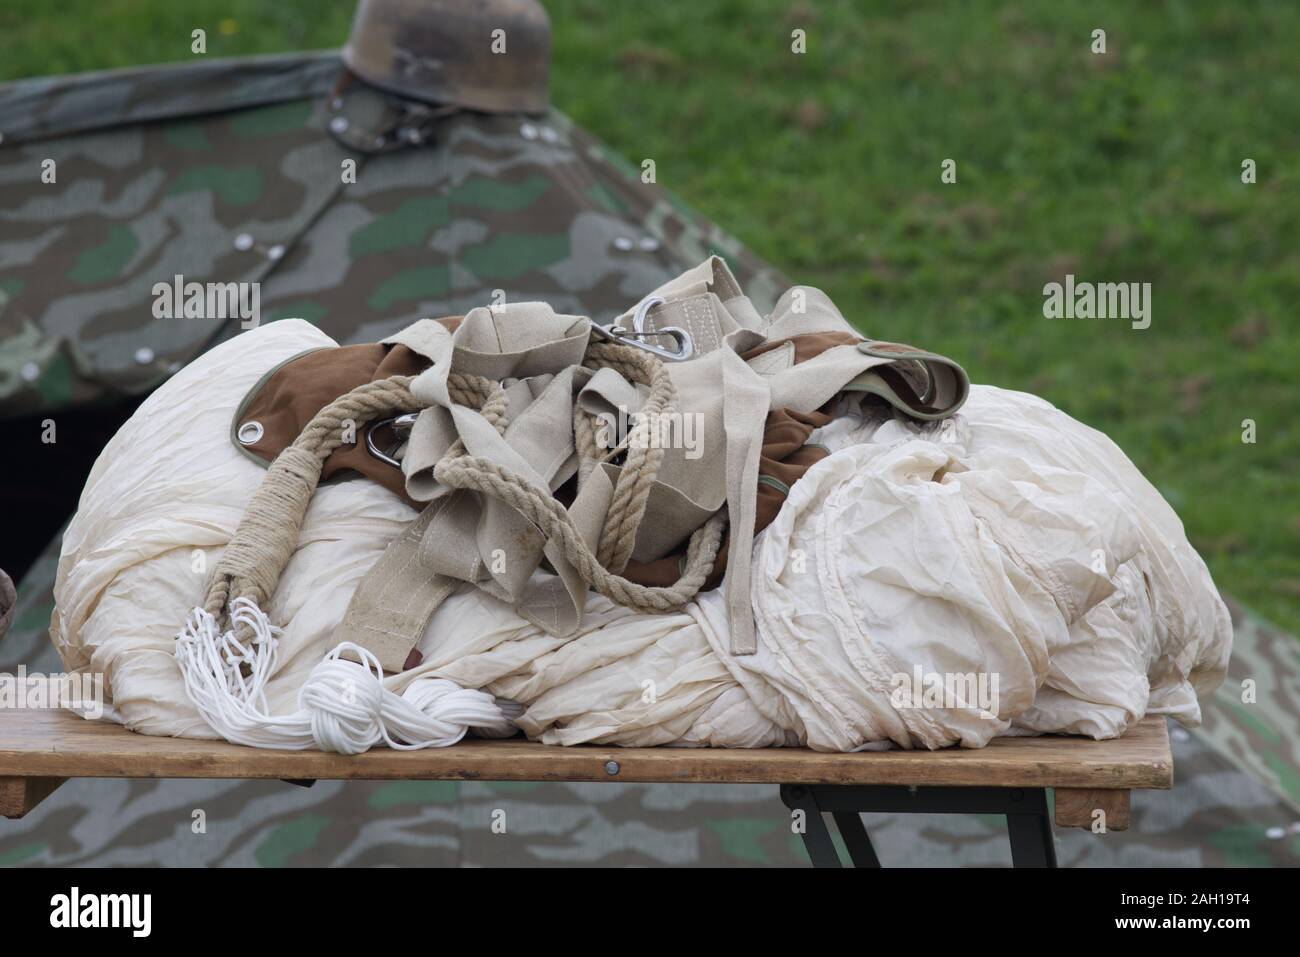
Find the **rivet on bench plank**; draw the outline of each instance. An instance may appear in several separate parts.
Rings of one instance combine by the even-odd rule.
[[[613,760],[610,760],[605,763],[604,767],[607,774],[613,776],[618,774],[620,770],[620,766],[618,762]]]

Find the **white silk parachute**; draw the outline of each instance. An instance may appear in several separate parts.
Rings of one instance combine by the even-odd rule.
[[[733,656],[723,589],[705,592],[676,614],[640,613],[592,593],[577,632],[559,638],[518,616],[511,606],[467,584],[438,607],[418,647],[424,660],[410,671],[374,678],[376,701],[422,702],[445,691],[482,693],[456,713],[459,731],[428,742],[397,720],[339,742],[304,690],[334,650],[331,638],[360,580],[417,513],[389,490],[365,479],[321,484],[310,503],[297,545],[264,614],[280,628],[254,696],[258,714],[294,725],[294,746],[354,751],[375,744],[449,743],[474,726],[493,736],[517,730],[542,743],[740,747],[804,746],[828,752],[883,747],[978,747],[1003,734],[1068,733],[1104,738],[1121,735],[1147,713],[1167,714],[1190,726],[1200,722],[1199,702],[1225,675],[1232,637],[1227,611],[1175,513],[1113,442],[1034,396],[978,385],[955,417],[922,424],[888,411],[844,414],[811,437],[832,451],[794,484],[777,518],[754,540],[751,594],[758,653]],[[197,359],[151,395],[108,445],[94,467],[64,539],[51,635],[68,670],[104,674],[111,718],[142,734],[221,737],[196,700],[177,661],[177,631],[203,599],[207,579],[266,471],[235,447],[229,434],[238,403],[268,371],[297,354],[336,343],[304,321],[283,319],[237,337]]]

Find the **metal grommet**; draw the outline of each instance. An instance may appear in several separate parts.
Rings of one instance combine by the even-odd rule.
[[[260,422],[251,420],[242,424],[237,431],[237,437],[240,443],[246,446],[254,444],[260,440],[264,434],[264,429]]]
[[[640,239],[638,244],[642,250],[649,251],[653,251],[659,249],[659,242],[654,236],[645,236]]]
[[[329,128],[332,133],[337,134],[344,134],[349,128],[349,122],[347,118],[342,116],[335,116],[329,122]]]
[[[237,250],[244,251],[251,249],[254,244],[254,239],[250,234],[242,233],[235,237],[234,241],[234,245]]]
[[[620,770],[620,764],[616,761],[610,760],[605,763],[604,768],[607,774],[613,776],[618,774]]]
[[[533,123],[524,123],[519,130],[521,136],[526,139],[531,140],[535,140],[539,134],[538,129]]]
[[[1275,827],[1277,826],[1268,828],[1265,832],[1266,837],[1271,840],[1279,840],[1284,838],[1287,833],[1287,829],[1282,827]]]
[[[549,143],[554,143],[559,141],[559,134],[552,128],[548,126],[541,128],[540,132],[542,139]]]
[[[134,353],[134,359],[137,364],[144,365],[151,364],[155,358],[155,353],[150,347],[141,347]]]
[[[273,260],[277,260],[282,257],[285,251],[285,247],[280,244],[276,244],[267,249],[267,257]]]
[[[30,361],[23,364],[20,370],[20,375],[23,380],[29,382],[34,382],[38,380],[40,376],[40,367],[35,361]]]
[[[634,241],[630,237],[620,236],[613,240],[614,247],[623,251],[629,251],[633,249],[635,245]]]

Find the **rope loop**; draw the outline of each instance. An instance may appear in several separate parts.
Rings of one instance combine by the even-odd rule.
[[[436,464],[433,477],[451,489],[469,489],[503,501],[533,522],[549,540],[556,542],[590,588],[621,604],[645,611],[670,611],[682,607],[696,595],[712,570],[721,542],[726,511],[719,511],[690,537],[684,573],[671,587],[648,587],[623,578],[665,452],[660,442],[652,441],[651,431],[664,415],[677,411],[678,393],[664,363],[650,353],[619,343],[590,341],[582,364],[591,369],[607,368],[650,390],[637,424],[613,449],[602,449],[596,441],[596,416],[575,410],[574,433],[580,461],[579,482],[584,481],[596,464],[624,456],[595,552],[588,545],[562,504],[549,492],[487,458],[469,455],[459,438]],[[362,385],[321,408],[294,441],[271,464],[215,570],[203,607],[209,615],[220,616],[240,598],[265,608],[297,544],[306,510],[319,482],[323,462],[343,443],[346,432],[385,416],[418,410],[422,404],[410,393],[411,376],[396,376]],[[477,410],[503,435],[507,425],[507,395],[500,383],[481,376],[451,372],[446,384],[453,403]],[[250,637],[247,628],[236,619],[236,635],[245,642]]]

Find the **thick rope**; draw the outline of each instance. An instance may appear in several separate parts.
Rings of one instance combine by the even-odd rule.
[[[622,572],[631,556],[648,497],[664,457],[663,443],[651,440],[651,430],[658,428],[666,412],[676,409],[678,398],[676,388],[663,363],[648,353],[628,346],[604,342],[589,345],[584,362],[587,366],[610,368],[629,380],[650,386],[650,393],[641,409],[637,425],[626,438],[627,455],[616,484],[598,545],[597,554],[601,565],[615,572]]]
[[[449,488],[470,489],[504,501],[538,527],[548,539],[556,542],[587,585],[597,592],[625,606],[647,611],[671,611],[684,606],[696,595],[714,566],[726,518],[720,513],[695,532],[688,544],[686,565],[678,581],[671,586],[653,587],[630,581],[619,574],[626,565],[664,452],[661,444],[647,440],[660,415],[677,404],[676,390],[661,362],[641,350],[610,343],[594,343],[588,348],[585,365],[613,368],[626,378],[649,385],[651,393],[641,411],[648,412],[622,445],[627,445],[627,458],[608,509],[597,553],[593,553],[561,503],[545,490],[489,459],[466,455],[463,444],[457,442],[434,467],[434,478]],[[476,399],[489,394],[480,410],[502,434],[505,430],[504,391],[499,384],[485,378],[466,376],[462,394]],[[596,456],[593,415],[580,428],[575,420],[575,439],[580,459]]]
[[[583,361],[590,368],[609,368],[651,389],[637,425],[615,451],[626,448],[626,458],[615,487],[596,552],[592,552],[563,506],[546,490],[485,458],[468,455],[458,439],[434,468],[434,478],[451,488],[471,489],[507,502],[557,544],[589,587],[619,603],[642,610],[665,611],[680,608],[696,595],[711,571],[721,542],[724,517],[720,512],[691,536],[683,575],[671,586],[651,587],[632,582],[619,574],[627,565],[664,452],[661,442],[651,441],[650,430],[657,427],[662,415],[676,409],[677,391],[662,362],[643,351],[615,343],[590,343]],[[364,384],[324,407],[271,465],[216,568],[203,608],[210,615],[219,616],[239,598],[264,608],[295,549],[305,513],[319,480],[323,461],[343,442],[346,434],[377,418],[421,407],[410,391],[411,378],[399,376]],[[506,428],[507,401],[502,385],[484,377],[453,373],[448,376],[448,393],[454,403],[476,409],[502,434]],[[589,461],[598,455],[592,420],[574,429],[580,458]]]
[[[539,495],[531,483],[488,459],[466,455],[455,458],[444,458],[434,468],[435,479],[451,488],[471,489],[504,501],[535,524],[548,539],[559,544],[564,555],[593,590],[623,605],[641,610],[661,612],[675,610],[688,603],[700,590],[713,567],[720,544],[726,513],[719,512],[694,533],[689,542],[686,566],[681,577],[672,586],[652,587],[633,582],[606,569],[582,537],[562,504],[552,497]]]
[[[324,459],[345,440],[345,430],[354,433],[363,424],[384,415],[405,411],[417,405],[409,390],[410,377],[394,377],[360,386],[330,403],[314,416],[296,440],[276,457],[249,503],[235,533],[217,565],[203,607],[210,614],[220,616],[236,598],[247,598],[260,607],[265,607],[295,549],[307,508],[318,484]]]

